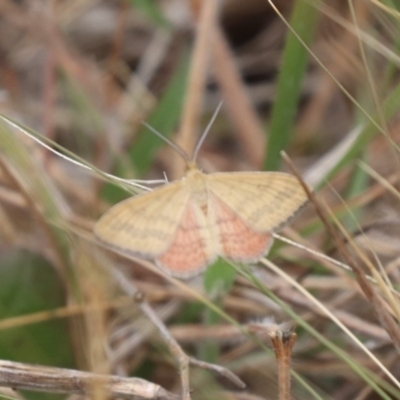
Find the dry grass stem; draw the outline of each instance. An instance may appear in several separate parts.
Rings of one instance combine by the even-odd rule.
[[[101,388],[111,399],[154,400],[178,400],[180,397],[170,393],[161,387],[142,379],[134,378],[125,378],[108,375],[102,375],[74,370],[38,366],[8,361],[0,360],[0,385],[16,389],[23,389],[42,392],[61,393],[91,395],[93,388]]]
[[[213,58],[213,68],[217,82],[221,87],[222,92],[224,96],[226,106],[230,116],[236,127],[236,132],[239,137],[247,156],[249,165],[255,169],[260,169],[265,152],[265,134],[241,79],[234,61],[233,56],[219,26],[214,26],[214,37],[212,50]]]
[[[174,358],[178,364],[181,381],[181,395],[183,400],[190,400],[189,367],[191,365],[197,366],[217,373],[223,376],[239,387],[244,388],[245,386],[244,382],[229,370],[221,366],[197,360],[192,357],[189,357],[178,343],[173,337],[168,329],[160,319],[149,304],[145,301],[140,301],[138,305],[143,314],[154,324],[166,343]],[[134,285],[118,270],[111,268],[109,272],[127,295],[135,298],[138,292]]]
[[[196,4],[200,6],[199,19],[196,29],[196,36],[188,81],[188,87],[186,95],[179,133],[178,143],[185,151],[190,156],[192,156],[196,142],[196,136],[199,125],[199,120],[201,108],[209,58],[209,49],[211,41],[211,36],[212,28],[218,12],[220,3],[219,0],[205,0]],[[173,177],[179,176],[183,170],[183,160],[176,158],[174,164],[173,173]],[[195,7],[193,4],[193,10],[195,14]]]
[[[400,326],[400,267],[399,166],[400,136],[399,13],[390,2],[347,2],[200,0],[139,1],[82,0],[70,2],[1,0],[0,11],[0,397],[29,398],[25,390],[67,394],[68,399],[201,399],[246,400],[277,399],[302,399],[363,400],[400,398]],[[287,150],[305,181],[319,194],[309,193],[312,204],[279,233],[272,232],[274,243],[265,259],[233,266],[220,258],[200,276],[184,282],[172,277],[152,263],[98,244],[92,232],[100,215],[125,198],[149,191],[183,176],[183,160],[141,123],[180,143],[190,160],[203,127],[222,99],[224,110],[213,122],[200,151],[199,164],[209,172],[257,170],[275,157],[264,159],[265,148]],[[145,204],[130,215],[114,216],[104,224],[117,227],[109,236],[116,238],[120,224],[128,228],[125,242],[139,243],[148,231],[160,238],[161,219],[174,221],[165,239],[193,236],[185,217],[168,215],[174,208],[166,196],[155,207]],[[233,247],[249,234],[235,231],[242,218],[247,233],[259,218],[277,214],[283,191],[268,189],[278,204],[272,206],[254,187],[229,219],[205,201],[196,218],[206,215],[202,228],[215,218],[237,234]],[[207,251],[226,254],[226,242],[211,243],[220,236],[217,228],[207,241],[201,232],[198,247],[207,242]],[[288,328],[264,321],[267,317],[298,325],[294,359],[291,354],[295,336]],[[246,215],[253,199],[265,203],[248,222]],[[249,188],[245,179],[238,184],[237,198]],[[286,126],[268,138],[267,126]],[[145,256],[139,244],[134,253]],[[134,222],[144,215],[140,229]],[[152,254],[163,253],[156,245]]]
[[[291,368],[292,350],[297,338],[296,333],[270,322],[258,323],[249,324],[248,328],[250,332],[254,333],[258,336],[263,337],[268,336],[272,343],[274,350],[278,367],[278,376],[279,400],[292,400],[291,391]]]

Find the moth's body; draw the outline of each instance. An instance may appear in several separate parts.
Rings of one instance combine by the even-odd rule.
[[[219,236],[213,208],[210,202],[210,193],[208,185],[207,176],[193,164],[188,166],[186,176],[179,181],[180,190],[185,194],[184,198],[186,203],[179,217],[183,224],[182,237],[180,240],[185,244],[184,248],[177,247],[173,255],[174,259],[180,258],[179,253],[185,258],[190,254],[191,259],[197,258],[198,263],[206,264],[206,258],[211,262],[216,259],[216,255],[221,253]],[[157,259],[157,263],[161,268],[165,264],[171,265],[171,255],[162,255]],[[198,243],[200,240],[202,245],[192,249],[192,243]],[[202,248],[205,251],[201,252]]]
[[[199,206],[205,210],[207,210],[208,202],[208,188],[206,176],[202,171],[198,169],[196,165],[189,165],[186,175],[182,180],[183,186],[185,186],[193,198]]]
[[[176,277],[189,278],[199,273],[214,261],[219,255],[233,261],[250,262],[258,260],[267,253],[272,243],[272,233],[284,225],[305,203],[307,199],[301,186],[293,176],[277,172],[248,172],[204,174],[194,163],[189,163],[186,176],[180,180],[168,183],[150,192],[126,200],[111,208],[98,222],[95,227],[95,235],[103,242],[122,251],[136,256],[154,260],[158,266]]]

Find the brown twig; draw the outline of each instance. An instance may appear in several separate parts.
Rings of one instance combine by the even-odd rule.
[[[55,61],[53,52],[50,47],[46,52],[45,58],[44,73],[43,104],[44,104],[42,121],[43,119],[43,130],[45,136],[52,140],[54,139],[55,128],[54,117],[56,90],[56,78]],[[50,153],[44,150],[43,154],[45,167],[49,167],[50,157]]]
[[[196,39],[193,52],[189,74],[187,89],[178,142],[188,155],[192,156],[195,145],[195,134],[198,126],[202,100],[206,76],[207,67],[209,56],[210,39],[212,30],[220,2],[216,0],[202,0],[201,5],[199,20],[196,31]],[[177,158],[172,172],[175,177],[183,171],[183,160]]]
[[[282,153],[283,157],[288,164],[293,173],[296,175],[314,206],[317,213],[331,236],[334,240],[339,251],[345,259],[347,264],[351,267],[359,285],[365,296],[369,301],[374,311],[377,318],[381,324],[388,333],[396,347],[400,350],[400,331],[392,316],[388,311],[385,303],[374,287],[369,281],[363,269],[355,259],[346,245],[346,241],[351,245],[356,253],[360,256],[362,255],[349,235],[341,227],[341,233],[345,236],[346,240],[339,234],[335,226],[329,221],[326,215],[329,214],[327,206],[322,206],[308,186],[304,182],[292,162],[286,154]]]
[[[252,106],[230,50],[225,38],[219,26],[215,26],[213,32],[213,63],[215,76],[224,94],[224,100],[229,112],[230,117],[234,123],[236,128],[245,152],[249,159],[250,164],[257,169],[261,167],[263,160],[265,148],[265,134],[263,129]]]
[[[278,366],[279,395],[279,400],[291,400],[291,386],[290,367],[291,361],[292,349],[295,343],[297,337],[296,333],[287,331],[277,330],[270,333],[270,337],[273,344],[274,349]]]
[[[116,398],[140,400],[177,400],[180,398],[157,385],[138,378],[124,378],[116,376],[110,376],[97,374],[75,370],[40,366],[8,361],[0,360],[0,386],[11,387],[17,389],[24,389],[41,392],[77,394],[82,394],[86,395],[91,393],[94,387],[102,388],[108,394],[110,398]]]
[[[108,101],[110,105],[116,100],[114,95],[115,93],[114,88],[113,75],[116,75],[116,73],[120,59],[123,43],[124,36],[126,32],[129,9],[130,6],[127,0],[123,0],[120,4],[118,9],[116,21],[116,28],[113,35],[112,39],[112,43],[111,50],[108,56],[107,60],[108,80],[107,84],[109,96]]]
[[[297,335],[289,329],[285,327],[281,328],[278,324],[267,322],[269,323],[256,323],[248,325],[248,330],[262,337],[267,335],[271,340],[274,350],[278,366],[279,400],[291,400],[291,382],[290,367],[293,347],[296,341]]]
[[[20,193],[30,209],[37,219],[47,236],[56,254],[55,260],[58,271],[61,275],[64,275],[66,268],[60,244],[42,212],[38,208],[34,198],[36,193],[34,193],[24,186],[16,175],[11,166],[6,161],[6,160],[0,157],[0,167],[5,175]],[[12,143],[15,139],[10,137]],[[7,136],[8,132],[4,130],[4,132]],[[34,187],[36,191],[39,187]],[[5,140],[4,135],[2,140]]]
[[[234,123],[237,128],[237,132],[244,146],[244,150],[248,155],[250,164],[255,168],[259,168],[261,166],[264,154],[264,146],[259,146],[264,140],[264,131],[260,124],[254,111],[241,79],[231,52],[224,36],[215,18],[209,18],[208,22],[207,29],[212,32],[212,57],[215,76],[224,94],[224,100],[230,115]],[[193,56],[193,64],[195,59]]]
[[[221,366],[200,361],[188,356],[171,334],[165,325],[151,307],[146,301],[142,301],[137,304],[142,312],[155,326],[164,339],[174,358],[178,362],[181,379],[181,383],[182,391],[181,396],[182,400],[190,400],[189,370],[189,366],[192,365],[200,367],[217,373],[229,380],[242,389],[246,386],[237,376],[227,369]],[[108,271],[126,294],[134,298],[136,297],[138,292],[135,286],[127,279],[123,273],[114,268],[108,268]]]

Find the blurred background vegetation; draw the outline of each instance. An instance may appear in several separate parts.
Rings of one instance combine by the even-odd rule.
[[[184,290],[133,261],[107,253],[94,244],[91,232],[96,219],[114,203],[132,195],[117,183],[102,181],[99,172],[92,173],[56,156],[2,121],[0,128],[0,359],[141,377],[178,393],[180,389],[179,373],[160,336],[134,303],[122,306],[117,302],[125,295],[109,273],[109,267],[119,270],[144,296],[188,354],[230,368],[248,384],[245,392],[237,392],[218,376],[191,369],[193,399],[277,399],[276,361],[272,354],[189,293],[194,289],[242,325],[268,317],[298,325],[293,364],[293,399],[400,399],[398,340],[399,299],[395,291],[399,280],[399,118],[399,6],[396,1],[275,0],[287,25],[266,0],[222,0],[218,18],[221,41],[211,35],[203,100],[198,108],[200,123],[188,134],[195,143],[221,100],[225,103],[202,148],[197,162],[206,171],[287,170],[279,152],[285,149],[303,176],[347,231],[354,259],[362,261],[365,272],[375,276],[377,292],[395,327],[389,332],[373,299],[360,288],[357,276],[288,244],[276,243],[269,257],[332,314],[326,314],[287,279],[267,269],[252,268],[252,274],[235,275],[222,261],[208,270],[195,287]],[[0,7],[0,114],[48,139],[52,147],[62,146],[64,154],[72,154],[101,170],[128,179],[176,179],[184,173],[175,160],[180,156],[140,124],[143,120],[190,151],[178,133],[189,94],[195,91],[190,80],[197,21],[201,0],[48,0],[1,0]],[[343,262],[334,241],[311,206],[283,233],[290,238]],[[27,392],[11,394],[12,398],[47,399],[55,395]],[[354,334],[357,342],[337,324],[338,320]],[[74,312],[67,316],[69,307],[78,305]],[[378,358],[372,360],[366,348]]]

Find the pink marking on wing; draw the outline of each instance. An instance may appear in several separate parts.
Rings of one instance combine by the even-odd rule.
[[[219,230],[221,243],[223,251],[223,256],[234,261],[242,261],[246,262],[255,261],[266,255],[273,241],[272,235],[269,232],[263,233],[253,230],[239,217],[221,200],[213,195],[213,203],[215,208],[216,218]]]
[[[173,240],[169,248],[160,256],[156,260],[157,265],[174,276],[184,278],[188,278],[196,275],[209,265],[211,261],[206,253],[203,239],[200,233],[200,228],[193,210],[189,205],[184,213]]]

